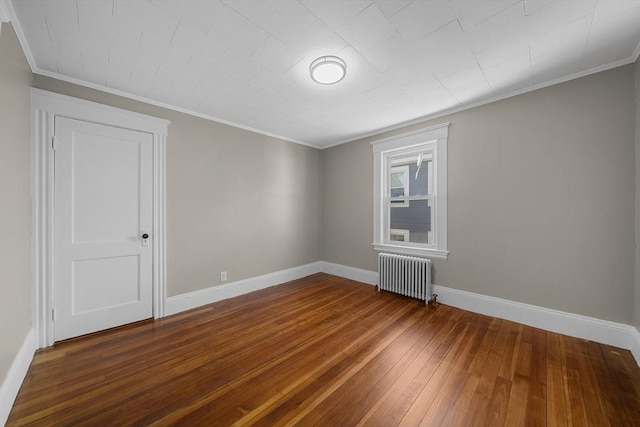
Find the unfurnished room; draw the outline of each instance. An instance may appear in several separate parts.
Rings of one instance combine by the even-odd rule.
[[[0,425],[13,426],[640,426],[640,0],[0,0]]]

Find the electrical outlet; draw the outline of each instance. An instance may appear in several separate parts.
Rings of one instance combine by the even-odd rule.
[[[227,273],[228,272],[224,271],[220,273],[220,279],[222,282],[227,281]]]

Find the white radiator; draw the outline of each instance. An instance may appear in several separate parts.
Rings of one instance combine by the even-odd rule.
[[[378,291],[383,290],[392,292],[422,300],[427,304],[431,296],[431,260],[423,258],[385,253],[379,253],[378,258],[378,264],[379,280]]]

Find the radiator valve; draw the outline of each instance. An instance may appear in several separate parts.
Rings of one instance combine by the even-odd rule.
[[[430,299],[428,303],[432,306],[435,307],[438,305],[437,298],[438,295],[437,294],[433,294],[432,298]]]

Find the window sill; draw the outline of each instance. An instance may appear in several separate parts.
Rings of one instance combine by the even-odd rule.
[[[432,259],[447,260],[449,252],[441,250],[420,248],[395,245],[374,243],[372,246],[376,252],[384,252],[397,254],[430,258]]]

